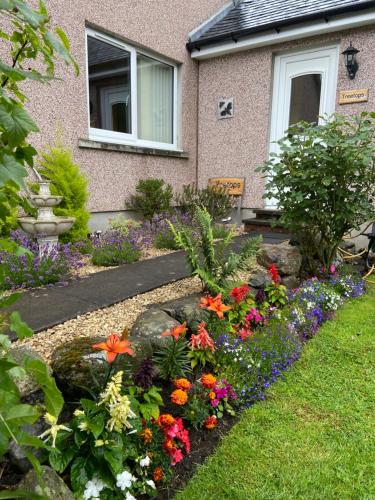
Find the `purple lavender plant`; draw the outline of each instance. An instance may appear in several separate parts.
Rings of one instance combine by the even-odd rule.
[[[49,252],[44,255],[40,256],[38,244],[35,240],[30,238],[20,230],[11,232],[10,239],[29,252],[21,255],[5,251],[0,252],[1,274],[1,289],[31,288],[64,282],[70,277],[73,270],[76,270],[83,266],[82,256],[74,245],[70,244],[60,244]]]

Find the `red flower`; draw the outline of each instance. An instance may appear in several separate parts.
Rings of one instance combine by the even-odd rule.
[[[161,336],[164,337],[172,336],[173,338],[176,342],[179,340],[180,336],[185,334],[187,330],[186,326],[186,322],[181,325],[178,325],[174,327],[170,330],[168,330],[162,333]]]
[[[247,296],[249,294],[250,290],[249,285],[245,284],[240,287],[235,288],[234,287],[230,293],[230,296],[234,298],[235,303],[237,304],[244,300]]]
[[[280,280],[281,280],[277,267],[275,264],[273,264],[269,267],[268,272],[269,274],[272,279],[273,283],[276,285],[280,284]]]
[[[108,337],[107,342],[103,342],[93,345],[93,349],[98,349],[103,350],[107,352],[107,362],[111,364],[115,361],[117,355],[126,353],[132,356],[134,353],[133,349],[130,348],[131,344],[128,340],[122,340],[117,334],[113,334]]]
[[[215,345],[213,340],[205,328],[206,324],[205,322],[201,322],[198,327],[198,335],[192,335],[190,341],[190,348],[193,350],[197,349],[198,350],[210,349],[213,353],[215,350]]]
[[[217,425],[217,417],[215,416],[208,416],[205,421],[204,424],[204,425],[206,428],[207,429],[212,429],[216,427]]]
[[[242,340],[246,340],[245,339],[250,337],[254,335],[254,332],[248,328],[247,327],[243,327],[237,331],[237,335],[241,337]]]

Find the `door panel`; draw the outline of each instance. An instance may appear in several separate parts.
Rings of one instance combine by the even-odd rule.
[[[335,45],[329,47],[279,55],[275,57],[274,68],[273,94],[270,137],[270,153],[279,153],[279,148],[275,142],[282,138],[290,125],[303,119],[312,123],[323,120],[318,116],[331,115],[335,110],[335,102],[337,82],[339,47]],[[267,207],[277,208],[277,200],[267,200]]]

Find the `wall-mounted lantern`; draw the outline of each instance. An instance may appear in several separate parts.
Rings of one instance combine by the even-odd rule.
[[[350,79],[353,80],[355,77],[359,67],[356,57],[356,56],[360,51],[354,47],[353,48],[352,42],[350,42],[350,46],[342,53],[344,55],[345,59],[345,63],[348,73]]]

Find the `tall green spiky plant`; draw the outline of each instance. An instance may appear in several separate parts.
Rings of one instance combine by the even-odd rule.
[[[229,247],[233,240],[234,235],[233,231],[229,231],[227,235],[219,242],[215,242],[213,234],[213,222],[211,217],[206,209],[196,206],[194,213],[195,230],[198,234],[192,233],[191,229],[184,226],[170,225],[177,244],[180,248],[186,251],[187,261],[192,273],[200,278],[204,291],[215,294],[220,293],[224,293],[228,285],[229,279],[238,272],[247,268],[249,259],[257,254],[261,241],[261,237],[255,238],[249,238],[238,252],[230,251]]]

